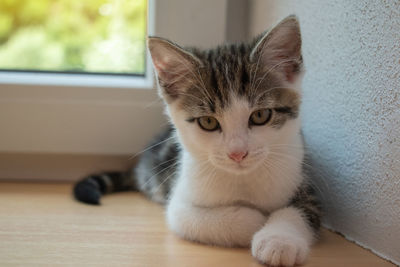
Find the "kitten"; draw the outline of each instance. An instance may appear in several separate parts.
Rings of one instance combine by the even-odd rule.
[[[76,199],[98,205],[101,194],[118,191],[134,189],[141,191],[154,201],[167,204],[167,222],[170,229],[182,238],[207,244],[231,247],[251,247],[252,254],[260,262],[275,266],[279,265],[290,266],[304,263],[312,243],[316,239],[320,225],[320,207],[303,171],[302,165],[304,154],[299,115],[301,96],[300,86],[302,74],[301,35],[298,21],[295,16],[289,16],[267,33],[256,38],[251,44],[224,45],[211,50],[184,49],[165,39],[154,37],[148,38],[148,45],[157,75],[160,93],[166,104],[166,111],[173,125],[160,135],[140,157],[137,167],[126,173],[107,173],[86,178],[74,187]]]

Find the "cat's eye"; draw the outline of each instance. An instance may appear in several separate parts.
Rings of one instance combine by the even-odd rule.
[[[214,131],[218,129],[219,129],[220,126],[218,120],[213,117],[209,116],[204,116],[196,119],[201,129],[208,131]]]
[[[249,122],[250,125],[263,125],[267,123],[268,123],[272,116],[272,110],[270,109],[261,109],[256,111],[255,111],[250,115]]]

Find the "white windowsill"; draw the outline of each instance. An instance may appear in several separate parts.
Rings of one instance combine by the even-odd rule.
[[[0,84],[42,85],[72,86],[91,87],[129,88],[135,88],[148,89],[153,88],[153,79],[151,69],[148,69],[145,76],[132,76],[112,75],[80,74],[49,73],[25,72],[20,72],[4,71],[0,72]]]

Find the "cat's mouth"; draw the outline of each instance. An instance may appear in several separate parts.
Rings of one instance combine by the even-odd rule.
[[[243,174],[251,172],[259,166],[261,161],[262,161],[260,157],[251,157],[250,155],[238,163],[228,158],[216,157],[210,161],[215,165],[215,166],[228,172],[236,174]]]

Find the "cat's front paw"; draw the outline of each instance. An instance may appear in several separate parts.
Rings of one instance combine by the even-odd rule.
[[[296,236],[292,236],[288,233],[270,233],[264,229],[262,229],[254,235],[251,248],[253,256],[259,261],[270,266],[293,266],[296,264],[303,264],[307,257],[309,249],[307,242]]]

